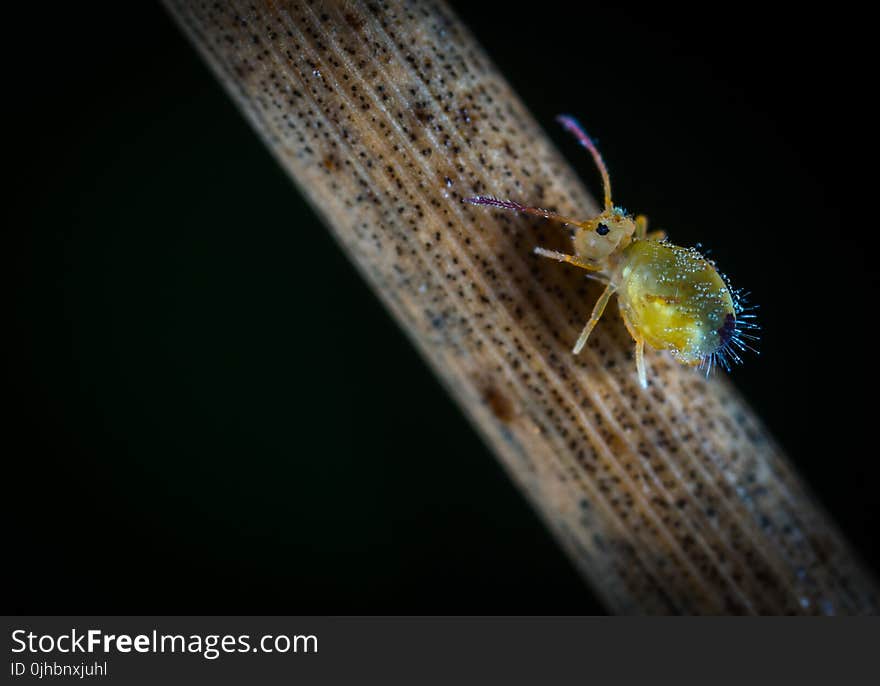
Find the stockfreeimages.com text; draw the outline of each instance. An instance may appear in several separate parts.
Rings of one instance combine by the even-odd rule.
[[[13,653],[101,653],[105,654],[122,653],[184,653],[201,654],[205,659],[214,660],[222,654],[245,653],[318,653],[318,641],[315,635],[264,635],[252,641],[250,635],[199,635],[163,634],[155,630],[146,634],[106,634],[98,628],[82,632],[75,629],[61,635],[35,634],[24,629],[12,631]]]

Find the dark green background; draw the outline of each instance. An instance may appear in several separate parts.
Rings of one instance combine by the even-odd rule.
[[[127,3],[112,10],[45,9],[10,24],[28,49],[7,58],[7,160],[8,246],[14,303],[7,332],[12,410],[4,451],[7,537],[5,611],[36,613],[591,613],[601,609],[507,478],[159,5]],[[874,86],[862,18],[838,4],[833,15],[772,16],[761,6],[715,6],[706,13],[581,5],[576,13],[556,0],[512,11],[506,3],[458,4],[466,20],[593,189],[598,182],[587,156],[551,123],[561,110],[577,114],[598,139],[611,170],[618,202],[646,213],[679,244],[704,243],[736,284],[753,290],[764,326],[762,354],[733,375],[868,562],[878,568],[878,523],[874,322],[878,292],[874,173],[865,171],[876,146],[866,92]]]

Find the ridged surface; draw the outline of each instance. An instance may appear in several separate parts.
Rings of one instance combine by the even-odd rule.
[[[534,245],[566,250],[564,233],[548,222],[466,206],[460,199],[477,194],[510,197],[581,218],[597,212],[596,205],[489,60],[447,7],[440,3],[256,2],[206,3],[168,0],[170,9],[263,138],[429,362],[612,611],[620,613],[872,613],[879,607],[876,589],[823,512],[819,511],[762,425],[723,377],[706,380],[663,355],[648,351],[650,389],[638,388],[630,338],[612,305],[580,357],[569,352],[600,290],[578,270],[532,256]],[[316,259],[303,235],[301,259]]]

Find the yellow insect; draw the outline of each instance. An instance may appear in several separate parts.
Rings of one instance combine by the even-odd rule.
[[[559,116],[558,120],[591,154],[602,176],[604,189],[604,210],[595,219],[576,221],[541,208],[524,206],[512,201],[481,196],[465,199],[472,204],[490,206],[543,217],[575,227],[572,235],[574,256],[537,247],[537,254],[593,272],[606,286],[573,349],[575,355],[582,350],[612,295],[616,293],[624,323],[635,341],[635,356],[638,378],[642,387],[648,387],[643,348],[647,344],[657,349],[670,351],[674,358],[689,366],[701,366],[708,375],[718,362],[728,370],[730,361],[741,362],[740,352],[753,349],[749,341],[756,341],[754,315],[746,311],[743,294],[731,290],[712,262],[694,249],[680,247],[667,242],[663,231],[647,231],[647,217],[640,215],[634,217],[612,204],[609,174],[600,153],[588,135],[571,116]]]

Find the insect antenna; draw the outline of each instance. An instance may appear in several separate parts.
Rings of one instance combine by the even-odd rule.
[[[514,201],[498,199],[490,196],[476,196],[465,198],[464,201],[474,205],[484,205],[542,217],[568,225],[572,225],[580,227],[586,226],[587,222],[578,221],[558,214],[544,208],[525,206]]]
[[[576,137],[582,146],[586,148],[591,154],[602,176],[604,189],[604,203],[606,211],[612,209],[610,178],[605,163],[593,141],[576,119],[569,115],[558,115],[557,120],[565,129]]]

